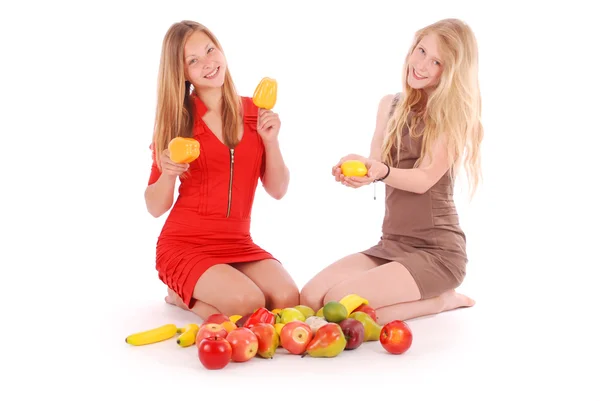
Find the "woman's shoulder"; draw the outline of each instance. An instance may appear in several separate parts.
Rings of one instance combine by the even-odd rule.
[[[401,101],[402,97],[402,91],[397,93],[387,94],[382,97],[379,102],[378,111],[378,115],[382,116],[389,117],[393,114],[393,111],[397,104]]]

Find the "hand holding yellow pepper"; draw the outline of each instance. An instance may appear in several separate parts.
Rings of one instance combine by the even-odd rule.
[[[200,145],[198,141],[193,138],[175,137],[169,143],[168,148],[170,152],[170,157],[173,162],[178,163],[190,163],[200,156]]]

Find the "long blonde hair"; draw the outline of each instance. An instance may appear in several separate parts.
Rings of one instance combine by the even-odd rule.
[[[447,150],[449,159],[453,161],[451,168],[451,176],[453,180],[462,162],[467,174],[471,197],[475,192],[481,179],[480,145],[483,138],[483,127],[481,121],[481,99],[478,75],[478,51],[476,39],[469,26],[457,19],[443,19],[416,32],[413,43],[406,57],[403,72],[403,98],[398,103],[388,123],[387,132],[382,151],[382,159],[388,163],[392,162],[392,150],[395,144],[399,156],[401,149],[401,137],[403,128],[408,127],[411,138],[422,136],[423,144],[420,157],[415,164],[416,168],[426,157],[430,157],[432,145],[442,134],[447,136],[448,144]],[[409,70],[408,59],[422,38],[432,33],[438,40],[443,70],[438,85],[428,98],[423,89],[415,90],[407,84]],[[414,129],[424,122],[422,131]]]
[[[156,161],[160,169],[160,154],[167,148],[170,141],[177,136],[186,137],[193,137],[194,116],[193,103],[190,98],[191,94],[191,83],[185,80],[184,57],[184,47],[187,40],[194,32],[204,32],[214,43],[219,50],[223,50],[215,35],[206,27],[196,22],[185,20],[172,25],[164,36],[159,69],[157,103],[153,139]],[[238,141],[238,131],[241,121],[241,101],[238,95],[228,68],[227,67],[222,91],[223,95],[222,117],[223,123],[223,136],[225,144],[232,148],[236,146]]]

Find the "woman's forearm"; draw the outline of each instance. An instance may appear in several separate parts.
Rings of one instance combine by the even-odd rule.
[[[412,168],[390,168],[390,174],[382,181],[391,187],[415,193],[422,194],[426,192],[439,181],[442,177],[449,169],[452,163],[448,157],[445,139],[443,136],[442,139],[435,142],[432,150],[432,158],[426,158],[424,162],[418,167]],[[380,168],[378,170],[381,177],[387,173],[387,168],[378,161],[373,162],[378,163]]]
[[[402,190],[419,194],[427,192],[435,183],[437,181],[433,175],[428,170],[417,168],[401,169],[403,168],[390,168],[390,173],[382,182],[392,187]],[[386,171],[385,167],[382,171]]]
[[[263,178],[263,185],[267,193],[275,199],[281,199],[286,193],[288,188],[290,177],[289,170],[285,164],[278,141],[265,142],[265,172]]]
[[[161,174],[157,181],[146,188],[145,194],[145,198],[147,209],[152,216],[158,218],[170,209],[173,203],[174,195],[174,191],[176,180],[176,176],[172,176],[165,174]]]

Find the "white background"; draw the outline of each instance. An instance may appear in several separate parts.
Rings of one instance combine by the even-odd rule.
[[[187,2],[136,3],[90,2],[6,2],[0,8],[1,72],[1,206],[2,336],[3,392],[19,391],[10,400],[36,394],[95,400],[111,395],[140,399],[235,397],[286,398],[295,392],[305,397],[354,395],[370,399],[390,394],[403,399],[527,399],[555,394],[579,400],[599,398],[597,387],[590,385],[598,358],[598,329],[591,325],[597,315],[598,225],[597,177],[598,113],[598,23],[586,1],[489,3],[436,1],[418,2],[272,2],[268,1],[222,2],[196,0]],[[221,41],[239,92],[249,97],[262,76],[271,76],[280,83],[276,110],[282,119],[281,146],[292,176],[288,194],[282,201],[271,200],[259,186],[251,228],[255,241],[281,259],[301,288],[316,272],[342,256],[369,247],[379,239],[385,189],[379,184],[375,201],[372,186],[355,191],[336,184],[330,174],[331,166],[346,153],[368,154],[378,101],[383,95],[400,91],[402,63],[415,30],[446,16],[464,19],[475,31],[480,47],[480,74],[485,132],[483,151],[484,183],[474,201],[468,202],[464,183],[456,188],[456,201],[468,239],[469,267],[462,291],[478,301],[475,307],[410,322],[416,337],[411,351],[402,357],[390,357],[375,343],[332,360],[300,360],[283,355],[271,361],[255,360],[210,373],[202,368],[192,348],[180,350],[173,341],[135,349],[123,341],[128,334],[167,323],[185,324],[195,318],[163,302],[166,291],[154,268],[155,243],[165,217],[156,220],[146,212],[143,195],[150,170],[150,144],[154,114],[157,72],[162,38],[172,22],[190,18],[208,26]]]

